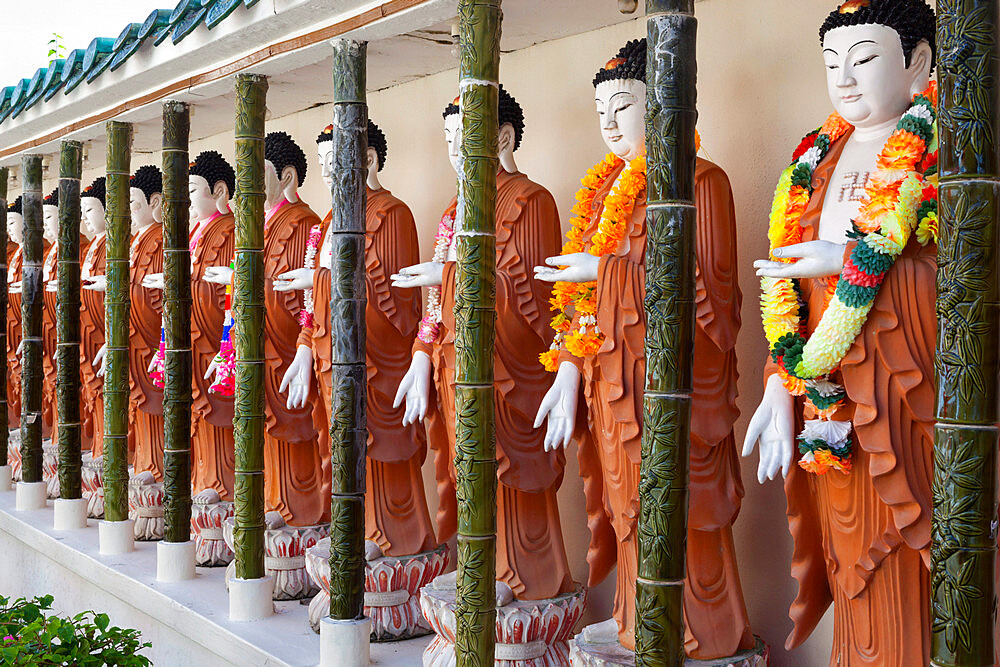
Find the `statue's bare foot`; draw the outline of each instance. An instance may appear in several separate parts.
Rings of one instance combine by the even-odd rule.
[[[512,590],[509,585],[501,581],[495,581],[496,608],[503,607],[511,603],[514,599],[514,595]]]
[[[457,586],[457,570],[453,570],[453,571],[440,575],[432,580],[431,585],[432,588],[438,590],[454,590]]]
[[[155,476],[150,471],[144,471],[133,476],[131,482],[137,486],[147,486],[155,483]]]
[[[382,558],[384,554],[381,548],[374,541],[366,540],[365,543],[365,558],[366,562],[370,562]]]
[[[265,514],[265,525],[268,530],[276,530],[285,527],[286,523],[279,511],[272,511]]]
[[[215,489],[208,488],[201,491],[193,496],[192,501],[194,505],[212,505],[221,502],[221,497]]]
[[[584,627],[582,632],[584,641],[596,644],[618,642],[619,628],[617,621],[613,618],[600,622]]]

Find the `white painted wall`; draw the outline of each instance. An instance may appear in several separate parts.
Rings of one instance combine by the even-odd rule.
[[[801,136],[821,124],[830,111],[818,41],[818,27],[835,4],[828,0],[800,0],[792,4],[775,0],[709,0],[699,3],[699,128],[703,142],[703,155],[721,165],[731,177],[737,208],[744,326],[739,341],[741,411],[736,434],[739,442],[760,394],[765,345],[759,322],[757,283],[750,264],[767,253],[766,223],[775,181]],[[604,154],[592,101],[591,77],[626,40],[644,34],[642,21],[635,21],[505,54],[502,63],[502,80],[524,107],[527,125],[524,143],[516,156],[522,170],[553,192],[566,222],[581,175]],[[422,256],[430,259],[432,238],[441,212],[454,191],[454,174],[447,160],[440,111],[457,93],[457,70],[369,94],[372,116],[388,135],[389,155],[382,182],[410,205],[419,224]],[[757,486],[755,458],[743,467],[747,492],[736,532],[744,588],[754,630],[773,646],[773,666],[826,664],[831,636],[830,615],[803,648],[788,654],[782,647],[791,626],[786,613],[796,587],[787,570],[792,548],[784,516],[784,496],[779,483]],[[585,579],[586,530],[582,488],[572,451],[560,497],[566,541],[576,578]],[[331,110],[327,105],[269,121],[269,130],[285,129],[298,139],[312,160],[314,135],[329,121]],[[302,194],[323,215],[329,201],[313,161]],[[591,596],[592,618],[598,620],[609,615],[613,578]],[[233,156],[232,137],[224,134],[195,142],[191,153],[211,148]],[[159,160],[154,156],[136,157],[134,165]],[[430,465],[425,470],[433,509]]]

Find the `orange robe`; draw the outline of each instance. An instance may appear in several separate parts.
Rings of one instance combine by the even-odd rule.
[[[223,327],[225,311],[225,287],[203,281],[206,267],[225,265],[233,256],[235,246],[234,217],[230,212],[210,219],[200,231],[196,226],[192,230],[194,250],[191,255],[192,269],[192,306],[191,310],[193,361],[192,447],[193,451],[192,474],[192,487],[195,493],[208,489],[215,489],[223,500],[233,500],[235,459],[233,426],[233,398],[208,393],[212,380],[203,378],[205,372],[218,351]]]
[[[147,275],[163,272],[163,245],[161,225],[154,222],[134,237],[130,249],[130,298],[129,363],[130,401],[130,430],[135,440],[134,473],[151,472],[158,483],[163,480],[163,456],[164,440],[162,402],[162,390],[153,384],[147,369],[159,347],[162,310],[162,291],[142,288],[142,281]]]
[[[6,334],[7,348],[6,353],[8,362],[6,380],[8,408],[8,424],[12,427],[16,427],[20,422],[21,403],[20,370],[20,358],[15,354],[21,339],[21,293],[14,294],[8,293],[8,304],[6,316]],[[8,284],[22,280],[23,252],[22,246],[12,243],[8,243],[7,252],[7,264]],[[7,462],[0,462],[4,466]]]
[[[914,236],[886,276],[862,331],[842,361],[838,381],[845,387],[849,399],[833,419],[853,421],[853,468],[847,475],[832,471],[820,476],[808,473],[795,465],[785,481],[788,521],[795,545],[791,570],[800,587],[789,614],[796,625],[785,644],[790,649],[798,646],[808,637],[831,603],[835,606],[832,666],[906,666],[930,663],[929,550],[931,536],[934,404],[934,353],[936,346],[936,245],[921,246]],[[816,239],[826,191],[849,135],[836,142],[813,174],[814,194],[803,216],[804,241]],[[809,304],[808,331],[813,332],[821,317],[825,281],[803,280],[800,285]],[[798,399],[797,414],[802,415],[802,399]]]
[[[367,399],[366,538],[377,543],[386,556],[403,556],[429,551],[437,546],[424,490],[421,468],[426,455],[426,441],[423,429],[416,424],[401,426],[405,407],[392,408],[396,391],[409,366],[411,349],[421,317],[420,291],[390,287],[389,276],[420,261],[415,222],[409,208],[386,189],[367,193],[365,254],[367,295],[366,322]],[[324,497],[329,497],[329,458],[328,427],[332,413],[331,400],[332,380],[330,318],[331,271],[318,266],[314,278],[314,320],[312,328],[303,328],[299,343],[312,346],[322,400],[316,400],[317,426],[320,430],[321,456],[324,460]],[[324,230],[332,219],[329,213],[323,223]]]
[[[544,430],[532,428],[536,411],[552,380],[538,361],[538,355],[548,349],[554,334],[549,326],[548,285],[533,278],[533,268],[560,250],[560,228],[557,207],[549,192],[520,173],[497,173],[496,225],[496,302],[495,395],[496,440],[499,485],[498,492],[497,580],[507,583],[520,600],[548,599],[574,590],[563,542],[556,495],[562,480],[565,459],[562,451],[544,452]],[[427,352],[434,361],[438,408],[446,426],[448,460],[455,459],[455,291],[456,263],[448,262],[444,267],[441,294],[442,323],[432,346],[416,339],[413,350]],[[455,472],[452,466],[449,472],[454,485]]]
[[[691,424],[689,500],[685,594],[686,653],[696,659],[725,658],[753,646],[733,545],[732,526],[744,495],[732,428],[739,413],[736,404],[737,367],[734,348],[739,327],[741,295],[737,284],[734,206],[728,178],[718,166],[699,159],[696,174],[695,199],[698,206],[695,363]],[[597,284],[597,327],[607,338],[597,355],[581,360],[564,351],[559,359],[581,367],[588,414],[586,427],[578,423],[580,468],[584,481],[592,538],[588,561],[591,566],[590,585],[599,584],[617,560],[617,583],[614,610],[622,646],[634,647],[635,595],[638,553],[639,477],[644,384],[646,202],[644,193],[636,203],[627,230],[628,245],[601,259]],[[592,237],[621,166],[597,193],[585,238]]]
[[[103,404],[103,378],[98,376],[93,364],[96,354],[105,343],[105,324],[104,293],[81,288],[81,313],[80,317],[81,337],[81,397],[84,410],[91,416],[93,437],[91,450],[95,458],[103,454],[104,415]],[[83,258],[81,277],[104,276],[106,263],[106,235],[102,233],[93,239],[86,251],[81,253]]]
[[[264,443],[265,511],[278,511],[289,525],[307,526],[329,521],[329,496],[323,498],[321,463],[311,400],[301,409],[290,410],[286,407],[287,395],[279,391],[282,378],[295,356],[300,326],[298,318],[304,303],[301,292],[277,292],[272,289],[272,278],[292,269],[302,268],[310,230],[313,226],[321,224],[319,217],[303,202],[281,204],[265,223],[264,260],[266,317],[265,322],[265,381],[266,423]]]

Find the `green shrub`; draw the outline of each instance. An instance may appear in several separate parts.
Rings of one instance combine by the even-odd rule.
[[[42,612],[52,609],[53,596],[47,595],[29,600],[22,598],[14,600],[0,596],[0,664],[14,666],[39,666],[70,665],[84,667],[114,666],[131,667],[151,665],[149,659],[137,653],[142,649],[149,647],[150,643],[140,643],[140,631],[110,626],[108,615],[87,611],[70,618],[47,616]]]

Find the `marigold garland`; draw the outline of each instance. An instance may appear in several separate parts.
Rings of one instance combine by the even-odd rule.
[[[597,230],[589,240],[584,239],[593,210],[593,204],[597,193],[624,161],[610,152],[583,177],[581,189],[577,192],[570,229],[561,251],[563,255],[584,252],[599,257],[615,253],[624,239],[636,200],[646,191],[646,158],[643,154],[631,161],[622,172],[612,191],[605,199]],[[557,313],[550,323],[557,333],[549,349],[538,357],[548,372],[557,370],[559,353],[563,349],[580,358],[596,354],[603,342],[604,336],[596,326],[596,281],[584,283],[555,282],[550,300],[551,309]],[[577,317],[575,330],[573,316]]]
[[[922,94],[916,96],[877,158],[876,171],[870,178],[850,236],[856,243],[841,274],[828,282],[827,303],[818,326],[811,336],[805,336],[804,302],[798,280],[763,278],[761,304],[764,332],[785,387],[793,395],[802,395],[820,419],[807,421],[799,438],[800,466],[819,475],[833,468],[845,473],[851,471],[850,423],[830,420],[846,397],[845,389],[829,380],[862,330],[882,282],[914,232],[922,245],[937,241],[937,164],[936,89],[934,84]],[[793,154],[793,162],[779,178],[770,218],[769,235],[772,260],[774,249],[802,241],[801,219],[812,195],[812,175],[835,141],[844,136],[851,126],[834,112],[820,129],[806,136]]]

